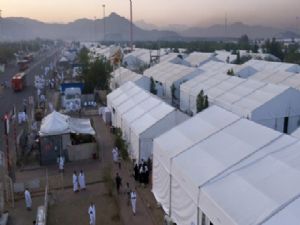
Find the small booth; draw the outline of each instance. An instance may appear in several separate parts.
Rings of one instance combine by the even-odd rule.
[[[92,158],[95,157],[97,150],[97,145],[94,136],[95,132],[91,124],[89,119],[85,119],[73,118],[55,111],[47,115],[42,121],[41,127],[39,132],[40,138],[40,162],[42,165],[53,164],[57,163],[57,158],[62,155],[69,161],[74,161]]]

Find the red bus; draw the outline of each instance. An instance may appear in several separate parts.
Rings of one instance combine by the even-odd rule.
[[[18,73],[12,77],[11,84],[12,89],[15,91],[22,91],[26,86],[26,75],[23,71],[22,73]]]

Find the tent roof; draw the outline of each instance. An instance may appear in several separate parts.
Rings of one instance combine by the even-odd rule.
[[[53,111],[53,112],[49,114],[44,118],[43,118],[39,132],[40,136],[60,135],[62,134],[73,133],[90,134],[94,136],[95,132],[90,123],[90,119],[82,119],[72,118],[68,116],[55,111]]]
[[[293,222],[287,224],[298,224],[300,219],[299,213],[300,179],[300,141],[292,137],[278,132],[245,119],[240,118],[235,115],[216,106],[212,106],[189,120],[168,131],[154,140],[154,156],[165,168],[186,192],[190,197],[211,220],[215,225],[228,220],[232,224],[256,225],[260,224],[271,225],[281,225],[282,221]],[[179,207],[175,205],[171,207]]]
[[[164,62],[156,65],[144,71],[144,75],[148,77],[152,77],[155,80],[160,82],[165,83],[167,82],[171,84],[176,81],[188,75],[193,72],[196,69],[182,65],[176,64],[168,62]]]
[[[108,101],[112,103],[110,104],[114,107],[118,106],[122,104],[133,96],[144,90],[139,87],[130,81],[128,82],[127,82],[119,88],[118,88],[108,95],[107,98]]]
[[[259,153],[247,158],[240,163],[236,165],[227,172],[211,181],[208,185],[203,187],[202,192],[206,194],[226,215],[229,218],[237,224],[258,224],[273,217],[283,208],[288,205],[293,204],[292,200],[300,194],[299,188],[300,182],[300,166],[299,162],[300,158],[300,143],[295,141],[292,137],[285,136],[262,149]],[[299,224],[299,208],[297,214],[292,210],[286,213],[293,215],[291,220],[298,218],[295,224]],[[283,223],[290,224],[289,219]]]
[[[142,133],[155,124],[169,114],[175,111],[175,108],[174,108],[163,102],[161,102],[161,103],[157,105],[150,110],[145,114],[137,119],[132,123],[131,124],[131,128],[136,134],[140,134]]]
[[[300,92],[290,88],[288,86],[269,84],[264,82],[251,80],[251,81],[234,76],[229,76],[225,74],[209,74],[203,73],[180,86],[180,90],[186,93],[187,96],[194,96],[195,100],[201,90],[203,90],[205,95],[207,95],[210,102],[216,104],[236,113],[241,116],[250,117],[255,110],[274,99],[283,96],[292,96],[296,98],[298,94],[300,98]],[[269,114],[284,115],[296,113],[294,112],[287,112],[286,109],[291,107],[289,102],[282,102],[282,108],[281,112],[274,112]]]
[[[291,135],[296,138],[300,139],[300,128],[297,128]]]
[[[146,113],[150,110],[155,107],[161,103],[161,101],[160,99],[151,97],[147,99],[147,100],[140,103],[131,108],[130,110],[123,114],[123,116],[122,116],[124,120],[125,121],[129,124],[130,124],[136,119],[140,117]]]
[[[189,62],[192,66],[199,66],[200,64],[205,62],[211,59],[215,54],[216,53],[208,53],[196,52],[192,52],[192,53],[188,55],[185,59],[185,61]]]
[[[170,162],[169,160],[187,149],[200,141],[205,139],[216,132],[217,132],[235,121],[239,120],[239,117],[221,108],[216,106],[212,106],[188,120],[175,127],[154,140],[154,151],[160,149],[162,153],[166,157],[159,159],[164,161],[163,163],[166,167],[168,171],[170,167]]]
[[[253,75],[257,72],[274,72],[279,71],[295,73],[300,73],[300,66],[296,64],[287,63],[279,62],[272,62],[261,60],[257,60],[251,59],[242,65],[238,67],[236,72],[242,76],[243,76],[243,70],[246,68],[252,68],[255,72],[251,74],[248,75],[252,76]]]
[[[204,64],[199,67],[201,69],[208,72],[212,72],[227,73],[228,70],[231,69],[235,68],[236,66],[235,64],[231,64],[222,62],[219,62],[211,60]]]
[[[127,69],[123,67],[120,67],[113,72],[112,73],[113,78],[118,82],[119,86],[120,86],[128,81],[135,81],[141,78],[143,76],[139,74]]]
[[[55,111],[53,111],[53,112],[47,115],[47,116],[43,118],[40,129],[40,134],[41,136],[52,135],[57,135],[67,133],[69,133],[69,126],[68,121],[70,117]]]

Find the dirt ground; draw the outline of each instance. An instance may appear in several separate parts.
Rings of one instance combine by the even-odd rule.
[[[111,153],[114,138],[99,117],[93,117],[93,123],[97,133],[96,137],[99,141],[101,150],[100,159],[96,160],[89,160],[71,163],[66,163],[64,175],[62,176],[58,173],[56,165],[45,167],[29,167],[22,171],[18,171],[16,175],[18,181],[23,181],[34,178],[45,177],[45,172],[47,167],[49,177],[50,189],[48,216],[48,225],[64,224],[77,225],[89,224],[88,206],[92,200],[96,206],[96,224],[115,225],[158,225],[163,224],[163,213],[161,208],[157,207],[155,200],[151,192],[151,187],[142,187],[133,180],[131,162],[122,162],[122,166],[121,171],[117,166],[112,164],[112,158]],[[9,225],[30,225],[35,218],[36,207],[43,204],[43,193],[36,193],[32,193],[33,197],[33,210],[29,212],[26,210],[24,200],[22,196],[17,197],[18,201],[15,204],[15,209],[9,209],[10,218]],[[127,205],[127,195],[122,193],[118,195],[114,184],[114,177],[117,170],[120,174],[124,185],[129,182],[131,187],[137,187],[137,212],[134,217],[130,205]],[[82,169],[85,171],[87,186],[87,190],[77,193],[73,193],[71,184],[73,169],[78,171]]]

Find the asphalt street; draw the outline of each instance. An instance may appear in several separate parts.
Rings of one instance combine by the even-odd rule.
[[[0,151],[3,151],[4,147],[3,143],[4,143],[3,139],[4,135],[4,124],[2,119],[6,112],[11,112],[15,105],[17,111],[19,110],[23,110],[23,100],[25,97],[28,101],[28,96],[34,96],[36,92],[34,85],[34,79],[35,75],[39,75],[44,73],[44,68],[54,61],[55,57],[57,57],[60,51],[60,48],[55,48],[38,54],[34,59],[34,61],[29,65],[29,69],[26,70],[27,76],[27,84],[26,88],[22,91],[18,92],[14,92],[10,87],[10,83],[12,76],[18,72],[18,68],[17,65],[10,65],[3,74],[0,75],[0,83],[7,81],[9,86],[9,87],[5,88],[1,87],[0,90],[0,115],[1,119],[0,132],[1,137],[0,140],[0,145],[1,147]]]

